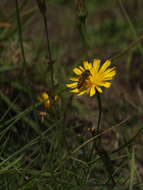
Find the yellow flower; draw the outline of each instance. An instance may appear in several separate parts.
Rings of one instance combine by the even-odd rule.
[[[93,63],[89,63],[88,61],[84,61],[82,66],[77,67],[73,69],[73,72],[78,76],[68,79],[72,81],[72,83],[70,84],[66,84],[67,87],[71,88],[70,92],[75,93],[78,95],[78,96],[86,93],[92,96],[98,91],[100,93],[102,93],[102,91],[101,87],[109,88],[111,85],[111,81],[116,74],[116,70],[115,67],[109,68],[108,67],[110,66],[111,62],[110,60],[106,60],[105,63],[100,66],[101,64],[101,60],[97,59],[94,59]]]
[[[38,99],[41,103],[42,101],[44,106],[47,110],[49,108],[51,104],[48,93],[45,92],[41,93],[38,97]],[[55,96],[55,101],[58,101],[59,100],[59,96]]]

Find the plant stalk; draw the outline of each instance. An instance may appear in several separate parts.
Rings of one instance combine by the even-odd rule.
[[[19,39],[21,50],[21,52],[23,60],[22,65],[23,63],[22,68],[22,72],[25,77],[26,71],[26,64],[27,66],[26,60],[24,48],[23,44],[22,29],[20,18],[20,14],[18,0],[15,0],[16,10],[17,23],[18,27]]]
[[[92,152],[93,155],[93,150],[95,149],[102,161],[107,172],[108,176],[112,183],[111,186],[109,183],[108,189],[113,188],[116,184],[114,179],[112,175],[113,175],[114,171],[114,169],[112,165],[112,161],[111,161],[109,156],[107,152],[105,150],[102,145],[100,131],[101,133],[100,129],[102,114],[102,103],[100,94],[97,90],[97,97],[99,112],[98,118],[97,127],[96,131],[94,130],[91,132],[93,137],[96,136],[100,136],[94,141],[93,145]],[[91,155],[90,159],[92,157]]]
[[[49,68],[50,72],[51,88],[49,94],[49,95],[51,98],[52,100],[53,98],[53,92],[52,92],[54,89],[54,75],[53,62],[51,50],[50,46],[49,33],[47,22],[46,11],[47,9],[45,0],[37,0],[37,3],[41,14],[43,18],[44,25],[46,37],[47,47],[48,63]]]

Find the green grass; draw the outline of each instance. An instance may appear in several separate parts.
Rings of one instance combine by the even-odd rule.
[[[3,0],[0,4],[0,79],[0,170],[0,190],[102,190],[141,190],[143,186],[142,147],[143,140],[142,135],[142,115],[143,111],[142,96],[142,86],[143,82],[142,77],[143,66],[142,61],[143,50],[142,43],[143,38],[142,23],[142,0],[109,0],[97,0],[85,1],[85,5],[77,6],[79,1],[50,0],[45,1],[47,7],[46,16],[43,8],[44,4],[40,4],[40,11],[36,1],[16,0],[11,3],[7,0]],[[98,57],[104,61],[110,58],[113,66],[116,66],[117,71],[117,75],[113,81],[112,87],[106,90],[101,94],[102,108],[102,114],[101,123],[99,122],[99,112],[100,107],[96,95],[91,98],[85,95],[78,97],[72,95],[67,89],[65,85],[68,81],[68,78],[72,76],[72,69],[76,66],[81,65],[83,60],[92,60]],[[60,96],[60,100],[56,102],[47,110],[44,108],[43,103],[38,102],[37,98],[41,92],[49,92],[51,99],[56,95]],[[89,131],[93,127],[97,130],[100,123],[100,131],[95,135]],[[41,112],[47,112],[43,119]],[[40,3],[45,2],[39,0]]]

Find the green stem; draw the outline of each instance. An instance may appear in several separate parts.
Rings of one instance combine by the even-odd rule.
[[[21,49],[21,53],[23,58],[23,67],[22,71],[25,76],[26,70],[26,59],[24,49],[23,43],[22,32],[22,28],[21,24],[20,17],[19,7],[18,0],[15,0],[16,10],[17,21],[19,36],[19,40]]]
[[[77,0],[75,1],[76,15],[76,19],[77,27],[83,43],[86,48],[89,49],[90,47],[90,45],[88,39],[86,28],[86,27],[87,11],[85,3],[85,0]]]
[[[45,30],[47,45],[48,62],[49,66],[51,73],[50,71],[51,77],[50,75],[51,83],[51,87],[50,94],[49,94],[53,100],[53,93],[52,93],[54,89],[54,75],[53,62],[51,50],[50,45],[49,34],[47,22],[46,11],[46,4],[45,0],[37,0],[37,3],[40,11],[43,18]]]
[[[114,187],[116,184],[112,175],[113,175],[114,170],[112,164],[112,163],[108,154],[104,149],[102,145],[101,138],[101,136],[98,137],[100,138],[97,138],[93,144],[95,148],[95,149],[97,152],[103,163],[106,170],[108,174],[108,176],[112,183],[112,187]],[[102,104],[101,97],[99,92],[97,92],[97,96],[99,111],[98,121],[97,126],[96,135],[98,136],[100,133],[100,128],[102,113]],[[111,186],[110,184],[108,190],[109,188],[110,190]],[[91,135],[95,136],[95,134],[93,134]]]
[[[102,114],[102,106],[101,97],[98,91],[97,93],[97,97],[99,110],[99,114],[98,118],[97,129],[96,135],[99,135],[100,131],[100,126]]]
[[[93,153],[95,148],[97,145],[97,140],[100,145],[100,142],[101,136],[99,135],[100,133],[100,127],[102,112],[102,104],[100,95],[97,90],[97,96],[98,104],[99,112],[97,126],[96,132],[95,134],[95,129],[93,129],[92,133],[91,131],[93,138],[94,136],[98,136],[98,135],[100,136],[96,139],[95,140],[93,143],[93,146],[92,146],[89,158],[91,161]]]
[[[51,51],[49,37],[49,35],[47,23],[47,19],[45,14],[43,14],[43,17],[45,29],[47,43],[48,53],[48,57],[49,61],[48,59],[50,65],[51,75],[51,80],[52,90],[54,86],[54,79],[53,75],[54,77],[53,68],[53,61]]]

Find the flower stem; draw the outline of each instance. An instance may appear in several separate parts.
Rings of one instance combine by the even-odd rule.
[[[24,48],[23,44],[22,29],[21,25],[20,16],[19,7],[18,0],[15,0],[16,10],[17,23],[19,36],[19,40],[20,44],[21,52],[23,60],[22,65],[23,63],[22,68],[22,72],[24,76],[26,72],[26,60]]]
[[[44,0],[37,0],[37,2],[41,15],[42,15],[44,24],[46,37],[47,47],[48,63],[50,71],[51,76],[50,74],[51,85],[50,88],[51,88],[49,94],[52,100],[54,96],[52,91],[54,90],[54,75],[53,62],[51,50],[50,46],[49,33],[47,22],[46,11],[47,7],[46,6],[46,1]]]
[[[108,154],[104,148],[103,148],[101,140],[101,136],[98,136],[100,137],[96,139],[99,141],[95,141],[95,147],[97,152],[101,159],[108,174],[109,178],[110,180],[111,178],[112,186],[113,188],[116,184],[112,175],[113,175],[114,171],[114,169],[112,165],[112,162]],[[97,92],[97,96],[99,111],[98,121],[97,126],[97,130],[96,135],[99,135],[100,133],[100,128],[102,113],[102,104],[101,97],[99,92]],[[109,184],[109,188],[110,190],[110,186]]]
[[[102,114],[102,106],[101,97],[98,91],[97,93],[97,97],[99,110],[99,114],[98,118],[97,129],[96,135],[99,135],[100,131],[100,126]]]
[[[94,141],[92,150],[91,151],[90,158],[91,158],[93,153],[93,149],[95,149],[101,159],[108,174],[109,179],[110,179],[112,184],[110,185],[109,183],[108,188],[109,189],[111,189],[111,187],[113,188],[116,184],[114,179],[113,177],[114,169],[112,165],[112,162],[108,154],[104,148],[103,148],[101,140],[100,130],[101,121],[102,115],[102,103],[100,94],[97,91],[97,96],[99,111],[98,121],[97,125],[96,134],[94,129],[94,131],[92,131],[92,135],[94,138],[95,134],[97,136],[99,135],[99,137]]]
[[[75,0],[76,17],[76,22],[79,33],[83,42],[85,46],[85,47],[89,48],[90,46],[89,41],[87,36],[86,25],[87,13],[88,15],[85,3],[85,0]]]

